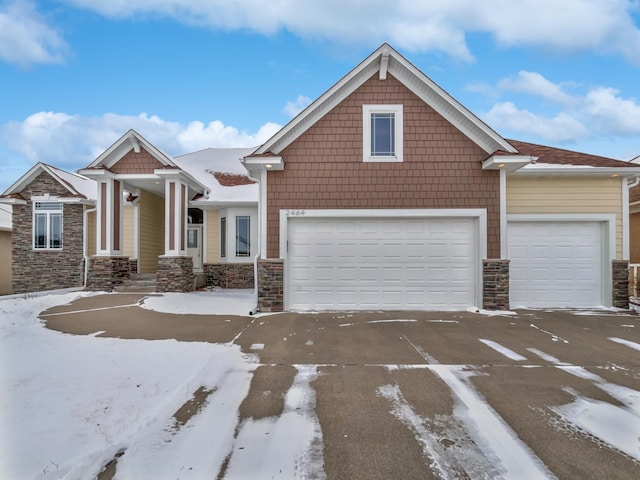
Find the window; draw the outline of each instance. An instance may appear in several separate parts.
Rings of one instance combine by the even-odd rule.
[[[34,202],[33,232],[33,249],[62,249],[63,210],[62,204],[58,202]]]
[[[402,162],[403,138],[403,112],[402,105],[363,105],[363,160],[370,162]]]
[[[250,216],[236,216],[236,257],[246,257],[250,256]]]
[[[226,257],[226,250],[227,234],[226,221],[226,217],[224,217],[220,219],[220,257]]]

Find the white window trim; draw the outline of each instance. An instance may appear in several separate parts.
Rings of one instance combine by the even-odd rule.
[[[54,197],[32,197],[32,251],[59,251],[64,249],[64,205],[60,200]],[[36,247],[36,214],[46,214],[46,247]],[[51,214],[58,214],[61,216],[60,235],[60,247],[50,247]],[[35,206],[39,203],[57,203],[61,206],[59,210],[37,210]]]
[[[403,162],[403,104],[386,104],[376,105],[362,104],[363,118],[363,162]],[[392,113],[395,117],[395,156],[371,156],[371,113]]]
[[[258,220],[257,209],[243,208],[237,208],[234,207],[225,209],[219,211],[219,226],[222,218],[226,218],[226,257],[221,257],[221,242],[219,242],[219,262],[224,263],[251,263],[257,252],[258,241],[257,234],[257,230]],[[237,217],[249,217],[250,240],[249,238],[250,254],[247,256],[236,256],[236,239]],[[220,228],[218,235],[222,234]]]

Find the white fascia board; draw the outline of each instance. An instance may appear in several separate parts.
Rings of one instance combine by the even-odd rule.
[[[6,197],[4,198],[0,197],[0,204],[18,205],[22,205],[27,204],[27,201],[25,200],[14,198]]]
[[[154,170],[154,174],[162,178],[169,179],[173,179],[180,180],[197,192],[204,193],[208,191],[208,188],[197,180],[190,174],[184,170],[177,167],[176,168],[164,169],[158,169]]]
[[[47,165],[41,162],[39,162],[32,167],[13,184],[1,195],[9,195],[15,193],[19,193],[37,177],[41,172],[45,172],[57,181],[62,186],[72,194],[80,194],[76,190],[72,189],[67,182],[62,181]]]
[[[204,210],[217,210],[225,208],[233,208],[237,207],[241,208],[252,207],[258,207],[258,201],[220,201],[198,200],[193,200],[188,202],[190,207],[200,208]],[[208,207],[216,207],[214,208],[206,208]]]
[[[271,171],[280,171],[284,170],[284,159],[279,156],[263,156],[255,157],[249,156],[241,159],[241,162],[249,172],[257,173],[264,170]]]
[[[256,155],[271,152],[278,154],[286,147],[360,86],[379,70],[380,64],[376,59],[382,55],[385,48],[391,48],[386,44],[384,44],[342,78],[308,106],[261,146],[255,151]]]
[[[104,166],[109,168],[123,157],[127,153],[133,149],[137,151],[141,145],[161,163],[168,166],[175,166],[170,156],[166,154],[149,142],[137,132],[131,128],[86,168],[94,168],[100,166]]]
[[[99,181],[100,180],[112,179],[116,178],[116,174],[108,170],[100,168],[92,169],[94,168],[88,168],[82,169],[77,171],[78,174],[88,178]]]
[[[396,77],[408,88],[438,113],[460,130],[486,152],[491,154],[498,150],[516,154],[518,153],[517,149],[469,110],[460,103],[426,75],[394,50],[395,54],[391,56],[388,69],[390,73]]]
[[[504,170],[509,172],[513,172],[530,164],[536,161],[538,157],[527,155],[494,155],[483,161],[482,166],[483,170]]]
[[[637,167],[599,167],[587,166],[565,165],[559,165],[555,166],[551,164],[541,165],[531,164],[527,167],[524,167],[511,173],[514,175],[529,175],[552,174],[590,175],[605,175],[636,176],[640,176],[640,169]]]
[[[503,138],[407,60],[389,45],[385,43],[370,55],[299,114],[259,148],[255,152],[259,154],[272,152],[277,154],[363,84],[374,74],[384,68],[424,101],[482,148],[489,154],[501,150],[512,153],[517,153],[516,149]]]

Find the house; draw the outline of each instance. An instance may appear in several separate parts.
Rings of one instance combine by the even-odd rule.
[[[2,195],[0,201],[14,205],[14,290],[86,285],[89,290],[113,289],[135,272],[156,275],[158,291],[192,291],[195,276],[206,277],[206,284],[226,288],[256,288],[258,308],[263,311],[302,310],[463,310],[474,306],[494,309],[611,306],[627,308],[630,219],[629,191],[640,179],[640,165],[503,138],[448,94],[389,45],[385,43],[262,145],[246,149],[208,149],[172,158],[131,129],[87,167],[72,175],[39,163]]]
[[[4,295],[12,293],[11,280],[11,261],[12,257],[11,252],[11,248],[12,214],[10,206],[0,205],[0,295]]]
[[[158,291],[189,291],[194,289],[194,276],[204,276],[206,284],[226,288],[254,288],[254,259],[257,249],[257,213],[258,187],[239,161],[256,148],[207,149],[173,158],[155,147],[134,130],[130,130],[77,175],[40,163],[36,165],[0,196],[0,202],[13,205],[17,228],[13,236],[13,286],[16,293],[22,292],[85,286],[92,290],[110,290],[121,284],[134,273],[157,274]]]
[[[607,306],[628,307],[629,212],[628,189],[640,176],[638,165],[595,156],[508,140],[494,131],[388,45],[384,44],[243,161],[252,176],[260,179],[260,258],[258,262],[258,303],[261,310],[402,309],[458,310],[476,306],[502,309],[518,307],[582,307]]]

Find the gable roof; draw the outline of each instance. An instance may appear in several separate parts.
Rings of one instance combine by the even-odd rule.
[[[42,162],[38,162],[27,172],[4,192],[1,197],[11,197],[17,195],[39,175],[44,172],[53,178],[69,192],[69,197],[90,200],[95,200],[97,195],[97,187],[94,181],[78,174],[70,173]]]
[[[640,165],[635,163],[558,148],[541,145],[515,140],[508,140],[512,145],[517,148],[520,153],[526,155],[538,158],[535,162],[524,167],[517,173],[533,171],[537,172],[545,169],[554,170],[562,169],[574,171],[592,169],[594,173],[602,170],[611,171],[612,169],[621,173],[629,173],[640,175]]]
[[[512,153],[518,153],[514,147],[417,68],[388,44],[384,43],[363,61],[329,89],[255,151],[255,155],[273,154],[277,155],[331,110],[363,84],[377,72],[382,80],[390,73],[421,99],[489,154],[499,150]]]
[[[125,156],[132,148],[136,153],[140,152],[141,146],[157,159],[164,167],[176,167],[171,157],[147,141],[144,137],[134,130],[130,129],[121,137],[117,140],[89,165],[85,169],[89,169],[102,167],[109,168]]]

